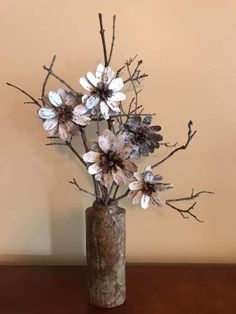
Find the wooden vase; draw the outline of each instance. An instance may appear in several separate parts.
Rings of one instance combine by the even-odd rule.
[[[99,307],[108,308],[116,307],[121,305],[125,302],[126,292],[125,263],[126,231],[125,224],[125,209],[119,207],[115,204],[104,205],[103,202],[95,201],[92,207],[88,208],[86,211],[86,241],[87,263],[87,281],[88,299],[89,303]]]

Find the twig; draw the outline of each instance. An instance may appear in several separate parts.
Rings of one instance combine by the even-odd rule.
[[[201,191],[194,194],[194,189],[192,189],[191,195],[189,197],[185,197],[173,199],[169,199],[165,201],[168,202],[172,202],[185,201],[192,200],[198,197],[202,194],[214,194],[214,192],[208,191]]]
[[[115,184],[113,181],[110,189],[107,195],[107,199],[106,200],[105,205],[107,205],[109,201],[111,195],[114,187],[115,185]]]
[[[33,102],[35,104],[39,107],[41,107],[41,104],[32,96],[22,89],[18,87],[17,86],[7,82],[6,84],[9,86],[10,86],[18,90],[30,98]]]
[[[61,146],[66,146],[66,143],[63,143],[54,142],[50,143],[46,143],[45,145],[48,146],[52,146],[56,145]]]
[[[117,201],[118,201],[124,198],[128,195],[129,191],[129,188],[126,192],[114,200]]]
[[[192,139],[196,133],[197,132],[196,129],[193,133],[192,128],[192,123],[193,125],[192,121],[189,121],[188,126],[188,134],[186,143],[179,147],[175,149],[171,152],[164,158],[158,162],[153,165],[152,168],[156,168],[154,167],[158,166],[164,162],[168,159],[178,151],[181,150],[185,150],[188,146]]]
[[[49,78],[51,74],[50,72],[52,71],[53,66],[56,59],[56,55],[54,55],[50,64],[48,72],[43,83],[41,96],[42,98],[43,99],[44,99],[46,86]]]
[[[78,96],[82,96],[83,94],[77,92],[64,80],[57,75],[55,74],[53,70],[49,68],[44,65],[43,68],[45,70],[49,72],[49,74],[53,76],[54,77],[68,88],[76,93],[77,93]]]
[[[189,208],[185,209],[181,209],[177,207],[170,203],[182,201],[187,201],[192,200],[198,197],[202,194],[214,194],[213,192],[207,191],[202,191],[195,193],[193,188],[191,194],[189,197],[185,197],[173,199],[166,200],[166,205],[179,212],[183,218],[187,218],[190,216],[186,216],[186,214],[191,216],[197,220],[199,222],[204,222],[199,219],[198,219],[196,215],[191,212],[191,211],[195,206],[197,202],[194,202]]]
[[[159,145],[166,146],[164,147],[171,148],[176,147],[178,144],[178,142],[177,142],[173,144],[168,143],[170,142],[163,143],[165,142],[161,143],[160,141]]]
[[[95,194],[88,191],[80,187],[76,180],[74,178],[73,181],[69,181],[70,184],[74,185],[81,191],[94,197],[96,197],[96,195]]]
[[[102,15],[100,12],[98,16],[99,16],[100,29],[100,33],[102,41],[103,50],[104,58],[105,67],[107,67],[108,64],[107,51],[105,39],[105,31],[103,27],[103,24]]]
[[[119,185],[117,185],[114,192],[113,197],[113,199],[115,199],[117,195],[119,189]]]
[[[197,217],[197,216],[190,211],[193,209],[197,202],[193,203],[188,209],[180,209],[167,202],[166,201],[166,205],[172,208],[173,209],[174,209],[180,213],[182,217],[186,219],[190,217],[185,215],[186,214],[187,214],[191,216],[199,222],[203,223],[201,222],[204,222],[198,218]]]
[[[70,142],[66,141],[65,144],[66,142],[66,146],[68,146],[71,150],[77,157],[86,168],[87,168],[87,164],[86,163],[80,155],[72,145]]]
[[[108,60],[107,65],[107,67],[110,63],[114,47],[115,39],[115,27],[116,19],[116,15],[114,15],[113,18],[113,30],[112,39],[110,51]]]
[[[126,64],[127,69],[131,83],[135,94],[135,113],[137,113],[138,101],[138,93],[139,93],[136,88],[133,78],[133,77],[130,70],[130,65],[133,61],[133,59],[128,60],[130,61],[127,60],[125,64]]]

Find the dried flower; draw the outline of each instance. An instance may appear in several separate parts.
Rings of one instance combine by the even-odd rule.
[[[129,197],[133,199],[133,204],[141,203],[141,207],[144,209],[148,208],[152,204],[159,207],[166,203],[160,198],[159,193],[173,188],[172,184],[166,183],[159,183],[163,178],[159,175],[154,175],[150,166],[145,168],[144,173],[136,172],[134,174],[136,181],[131,182],[129,185],[130,192],[129,193]]]
[[[82,98],[82,100],[85,104],[88,109],[95,109],[99,104],[100,112],[101,113],[105,119],[109,119],[109,111],[120,112],[119,106],[116,102],[125,100],[126,98],[125,94],[121,93],[120,91],[124,85],[122,78],[118,77],[116,79],[114,71],[110,67],[106,67],[102,64],[98,64],[96,71],[96,77],[92,72],[88,72],[86,78],[82,77],[80,79],[80,83],[83,87],[83,88],[89,92],[89,95],[85,94]]]
[[[46,106],[39,109],[38,113],[41,119],[45,120],[43,125],[45,130],[47,130],[52,137],[58,133],[62,140],[67,140],[71,135],[75,135],[78,131],[77,125],[85,126],[89,123],[91,119],[84,114],[87,112],[87,108],[83,105],[77,103],[81,102],[74,94],[63,89],[58,89],[57,92],[50,91],[48,95],[44,100],[46,104]]]
[[[118,186],[124,183],[133,176],[133,174],[137,169],[136,165],[128,159],[132,150],[131,146],[126,144],[124,136],[120,134],[116,136],[109,130],[105,129],[102,135],[99,136],[97,145],[93,145],[93,150],[88,152],[83,155],[83,160],[88,163],[93,163],[88,167],[88,171],[91,175],[95,175],[95,179],[102,182],[107,188],[111,186],[114,181]]]
[[[157,125],[155,126],[150,126],[152,121],[152,115],[147,115],[142,119],[139,114],[130,117],[125,125],[123,125],[122,130],[123,134],[125,134],[128,141],[129,141],[133,144],[134,148],[131,154],[130,159],[137,159],[143,156],[147,156],[160,146],[159,142],[163,139],[161,135],[157,133],[161,130],[161,127]]]

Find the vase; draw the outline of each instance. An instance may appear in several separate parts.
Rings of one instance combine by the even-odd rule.
[[[111,308],[119,306],[124,303],[126,295],[125,260],[126,237],[125,218],[125,209],[118,207],[116,203],[105,205],[100,201],[95,201],[92,207],[88,208],[86,211],[86,242],[87,264],[87,286],[88,302],[93,305],[105,308]]]

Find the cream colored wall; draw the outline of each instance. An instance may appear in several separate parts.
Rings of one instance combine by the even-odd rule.
[[[203,196],[199,201],[195,213],[206,222],[197,224],[193,219],[185,220],[169,208],[143,210],[132,206],[129,199],[121,204],[127,208],[127,262],[236,262],[236,190],[235,186],[236,102],[236,2],[223,0],[177,0],[162,1],[120,0],[89,1],[73,0],[64,1],[48,0],[35,1],[29,0],[0,0],[0,79],[1,119],[0,189],[0,261],[15,263],[81,263],[85,261],[84,209],[91,204],[91,199],[75,190],[67,181],[76,176],[88,190],[91,184],[85,171],[80,168],[76,159],[65,149],[45,146],[46,136],[32,106],[22,104],[27,98],[3,84],[8,80],[25,88],[36,97],[40,96],[40,87],[45,75],[41,65],[49,63],[53,54],[58,55],[55,70],[76,88],[79,88],[78,78],[89,70],[94,70],[97,63],[103,59],[98,29],[97,13],[101,11],[104,15],[106,28],[111,28],[112,15],[117,13],[117,37],[112,65],[116,69],[129,57],[138,54],[144,61],[143,69],[150,75],[143,84],[144,91],[139,99],[148,112],[157,112],[155,122],[162,124],[165,140],[182,143],[186,138],[186,122],[191,118],[198,132],[191,146],[187,151],[181,152],[158,169],[175,188],[170,194],[177,197],[189,194],[193,186],[196,190],[209,189],[217,193],[213,196]],[[150,165],[168,152],[162,148],[149,160]],[[60,87],[57,81],[50,81],[50,88]]]

